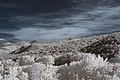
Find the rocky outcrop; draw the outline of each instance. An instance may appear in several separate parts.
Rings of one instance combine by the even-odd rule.
[[[92,44],[81,49],[82,52],[96,54],[94,55],[99,55],[105,59],[108,58],[108,60],[115,57],[116,54],[119,54],[119,49],[120,41],[115,38],[115,36],[108,36],[94,43],[92,43]]]
[[[69,65],[71,62],[70,55],[65,55],[63,56],[62,56],[58,58],[56,58],[54,62],[54,66],[58,66],[66,64]]]
[[[18,49],[11,52],[11,54],[20,54],[20,53],[28,51],[29,49],[32,45],[28,45],[30,46],[23,46]]]

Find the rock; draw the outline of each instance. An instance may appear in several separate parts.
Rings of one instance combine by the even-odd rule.
[[[27,47],[23,46],[20,48],[10,53],[13,54],[17,54],[27,51],[31,46],[30,44],[29,46],[25,46]]]
[[[63,65],[67,63],[68,66],[71,62],[70,55],[65,55],[60,57],[59,57],[54,60],[54,66],[58,66]]]
[[[92,44],[81,49],[81,52],[90,53],[97,55],[99,55],[105,59],[108,58],[108,60],[116,56],[114,55],[119,53],[119,49],[118,45],[120,44],[119,40],[118,40],[113,36],[109,36],[107,37],[106,37],[94,43],[92,43]]]

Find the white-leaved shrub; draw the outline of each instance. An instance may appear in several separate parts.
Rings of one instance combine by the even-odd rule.
[[[38,56],[37,58],[28,56],[24,56],[19,59],[18,64],[19,65],[14,65],[14,63],[11,59],[5,60],[0,61],[0,80],[120,80],[120,63],[112,63],[108,62],[101,57],[99,56],[96,57],[96,55],[88,53],[67,53],[67,55],[70,55],[69,60],[71,62],[68,66],[67,62],[66,64],[62,64],[58,66],[54,65],[54,57],[50,55],[46,55],[41,57]],[[67,57],[64,57],[60,59],[63,59]]]
[[[29,80],[59,80],[57,79],[58,75],[56,72],[57,72],[58,67],[56,67],[52,65],[54,62],[54,58],[51,56],[46,57],[48,56],[44,56],[44,58],[43,56],[41,60],[39,60],[39,63],[36,63],[31,66],[26,67],[24,70],[24,72],[27,72],[29,76]]]
[[[34,61],[38,63],[39,63],[39,62],[47,65],[51,65],[54,64],[54,56],[53,58],[50,54],[49,56],[45,56],[39,57]]]
[[[21,66],[28,65],[32,65],[34,62],[34,57],[26,56],[22,56],[19,60],[19,65]]]
[[[119,71],[120,71],[120,68],[118,71],[118,67],[116,70],[114,69],[115,65],[111,63],[107,62],[105,61],[107,60],[103,60],[103,58],[99,56],[98,57],[94,56],[96,55],[90,54],[78,53],[80,54],[74,55],[71,59],[74,61],[72,62],[71,62],[69,66],[65,65],[67,64],[59,66],[59,68],[57,72],[58,73],[60,74],[59,79],[60,80],[109,80],[111,79],[116,80],[120,80],[119,77],[120,77],[118,73],[115,73]]]

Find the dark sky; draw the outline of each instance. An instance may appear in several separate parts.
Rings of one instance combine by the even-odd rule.
[[[27,12],[30,13],[32,9],[32,13],[35,12],[48,12],[55,11],[71,7],[77,4],[78,2],[80,6],[81,5],[86,5],[84,4],[91,5],[96,5],[106,3],[106,2],[110,4],[110,3],[117,2],[115,3],[120,3],[120,0],[0,0],[0,7],[5,7],[6,5],[8,9],[8,7],[12,8],[15,7],[13,8],[17,8],[17,9],[27,13]]]
[[[71,7],[77,4],[78,2],[80,6],[81,5],[86,5],[84,4],[91,5],[96,5],[106,3],[106,2],[110,4],[110,3],[114,3],[115,2],[116,4],[120,3],[120,0],[0,0],[0,7],[10,6],[8,7],[12,8],[13,8],[13,7],[18,9],[19,10],[23,11],[25,14],[25,12],[28,13],[26,12],[30,13],[30,12],[32,13],[35,12],[33,13],[38,12],[48,12],[55,11]],[[32,12],[30,11],[32,10]]]
[[[111,29],[110,27],[114,24],[115,31],[119,27],[119,6],[120,0],[0,0],[0,37],[6,38],[10,40],[15,40],[12,38],[21,36],[24,37],[22,35],[17,36],[15,35],[21,31],[21,30],[25,31],[24,30],[23,28],[27,28],[29,31],[28,27],[36,28],[43,29],[43,28],[48,31],[44,31],[45,35],[49,30],[50,29],[61,29],[67,26],[68,28],[69,26],[70,30],[74,27],[76,28],[83,25],[85,27],[81,27],[84,28],[90,24],[92,24],[92,30],[96,30],[94,32],[98,30],[99,32],[99,28],[97,28],[96,24],[99,23],[101,24],[98,24],[103,26],[101,27],[106,27],[105,32],[108,28],[110,29],[108,30],[113,31],[113,25]],[[103,7],[103,11],[102,8],[100,10],[102,10],[100,14],[99,14],[99,9],[97,14],[97,10],[93,11],[93,13],[89,14],[87,13],[83,15],[81,14],[83,13],[91,11],[98,7]],[[89,18],[90,19],[86,19],[82,21],[86,23],[81,23],[78,18],[80,16],[84,16],[85,18]],[[111,23],[110,26],[106,25],[102,25],[105,23]],[[112,8],[104,9],[104,5],[106,7],[113,7],[113,8]],[[114,20],[110,18],[115,16],[117,15],[118,16],[114,18],[116,19]],[[36,32],[40,34],[37,35],[43,36],[42,33],[37,32],[33,31],[36,33]],[[68,33],[64,33],[64,30],[60,30],[65,34],[67,34]],[[94,23],[91,22],[93,21],[87,21],[89,20],[93,20]],[[43,38],[46,38],[48,37],[52,35],[50,35],[45,37]],[[100,18],[105,18],[105,21]],[[96,21],[96,19],[99,20],[101,19],[101,21]],[[17,31],[18,31],[18,32],[13,33],[11,32]],[[80,28],[76,30],[79,32],[78,33],[80,32],[77,30],[82,29]],[[78,15],[78,16],[76,19],[76,15]],[[20,37],[21,41],[23,39]],[[99,16],[103,16],[104,17],[99,17]],[[54,34],[51,36],[54,37]],[[114,8],[115,6],[117,7],[115,8]],[[116,24],[116,28],[117,27],[116,29],[115,26]],[[88,30],[89,28],[89,27],[87,28]],[[67,32],[69,29],[67,30],[66,28]],[[22,33],[20,32],[20,33],[21,35]],[[42,37],[39,38],[42,39]],[[27,33],[26,36],[28,35]],[[78,20],[76,20],[77,18]],[[94,20],[95,18],[95,22]],[[27,32],[26,30],[25,32]],[[61,32],[60,34],[62,34]],[[107,11],[104,11],[105,10]],[[104,14],[101,14],[102,13]],[[80,19],[81,21],[81,18]],[[64,20],[65,19],[67,20]],[[113,22],[114,21],[116,22]],[[36,24],[38,25],[35,25]],[[101,32],[102,34],[102,31]]]
[[[72,2],[71,1],[63,0],[0,0],[0,3],[5,6],[0,6],[2,7],[9,6],[7,5],[12,6],[13,6],[21,10],[25,11],[29,11],[34,10],[31,12],[39,12],[37,11],[42,12],[54,11],[58,10],[71,6]]]

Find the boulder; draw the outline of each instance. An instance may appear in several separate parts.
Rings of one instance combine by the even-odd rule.
[[[119,40],[118,40],[113,36],[107,36],[109,37],[104,37],[104,38],[94,43],[92,43],[92,44],[81,49],[81,52],[90,53],[97,55],[99,55],[105,59],[108,58],[108,60],[115,57],[115,55],[119,53],[119,46],[118,45],[120,44]]]
[[[60,57],[59,57],[54,60],[54,66],[58,66],[66,64],[69,65],[71,62],[70,55],[64,55]]]

